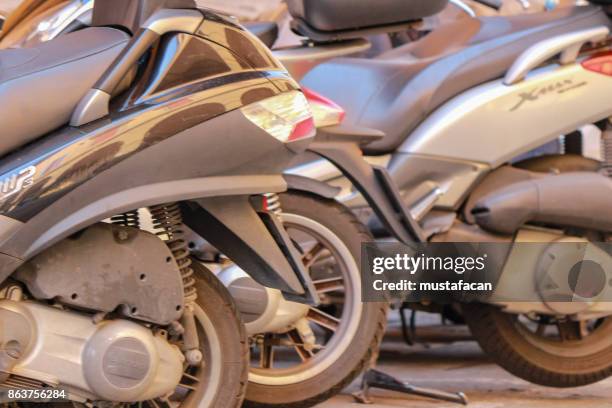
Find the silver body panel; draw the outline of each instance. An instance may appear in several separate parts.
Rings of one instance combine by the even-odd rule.
[[[612,115],[612,81],[610,77],[586,70],[578,62],[570,65],[553,64],[530,72],[525,79],[513,85],[505,85],[502,78],[469,90],[452,99],[428,117],[393,154],[389,163],[378,163],[386,166],[412,211],[422,216],[423,198],[427,197],[427,209],[456,210],[477,184],[488,172],[563,135]],[[340,182],[343,178],[333,166],[323,160],[298,168],[293,168],[290,172],[341,186],[344,191],[337,199],[352,207],[365,205],[364,199],[352,189],[350,181]]]
[[[494,168],[507,162],[520,154],[527,152],[579,127],[612,116],[612,80],[606,76],[585,70],[578,63],[562,67],[555,65],[542,68],[533,72],[523,82],[507,87],[501,79],[472,89],[456,97],[444,105],[423,122],[409,138],[398,149],[399,153],[427,156],[433,156],[482,163]]]
[[[492,169],[487,164],[452,158],[413,154],[396,153],[388,168],[392,178],[396,183],[411,210],[420,213],[420,219],[425,215],[418,208],[426,196],[435,196],[435,201],[429,204],[429,208],[447,209],[454,210],[460,205],[474,185],[486,174]]]

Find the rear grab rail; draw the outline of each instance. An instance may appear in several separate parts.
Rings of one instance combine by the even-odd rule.
[[[162,9],[157,11],[146,21],[121,53],[97,82],[80,101],[72,115],[70,123],[71,126],[78,127],[109,115],[109,106],[112,93],[129,70],[157,39],[166,33],[174,31],[193,34],[204,19],[202,13],[196,10],[184,9]]]
[[[576,61],[580,51],[583,46],[588,43],[594,43],[605,40],[611,31],[607,26],[599,26],[562,35],[536,43],[521,54],[508,71],[504,79],[504,84],[510,86],[522,81],[530,71],[557,55],[560,55],[560,64],[565,65],[570,64]]]

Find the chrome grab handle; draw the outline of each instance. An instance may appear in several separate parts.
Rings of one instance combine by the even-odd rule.
[[[562,35],[539,42],[532,46],[522,53],[507,72],[504,80],[504,84],[509,86],[522,81],[529,72],[554,56],[560,54],[560,64],[565,65],[575,62],[583,45],[587,43],[601,41],[607,38],[610,32],[609,28],[605,26],[601,26],[574,32]]]
[[[72,115],[70,125],[77,127],[109,115],[109,105],[112,93],[118,84],[134,64],[160,36],[173,31],[193,34],[204,20],[201,12],[195,10],[169,9],[161,9],[153,14],[143,25],[121,53],[93,87],[80,101]]]
[[[475,18],[477,17],[475,11],[462,0],[449,0],[450,3],[454,5],[470,17]]]

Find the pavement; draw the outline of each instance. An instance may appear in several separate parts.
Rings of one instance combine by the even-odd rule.
[[[578,388],[559,389],[536,386],[513,376],[497,366],[486,357],[474,341],[460,341],[449,344],[438,344],[407,346],[402,340],[398,330],[392,327],[383,343],[377,369],[392,375],[404,382],[409,382],[414,385],[453,392],[464,392],[467,396],[471,408],[604,408],[612,407],[612,378],[592,385]],[[404,395],[389,391],[372,389],[371,394],[374,403],[368,407],[375,408],[407,407],[412,408],[457,408],[461,405]],[[351,394],[359,389],[359,381],[356,381],[340,395],[318,406],[320,408],[356,408],[369,406],[356,403]]]

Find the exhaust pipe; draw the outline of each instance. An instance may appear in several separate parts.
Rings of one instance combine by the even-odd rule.
[[[612,231],[612,180],[604,175],[588,172],[573,172],[556,175],[552,175],[511,184],[494,191],[478,200],[472,211],[477,224],[488,231],[504,234],[513,234],[527,223],[535,222],[558,226],[582,228],[601,231]],[[588,196],[587,200],[581,199]]]

